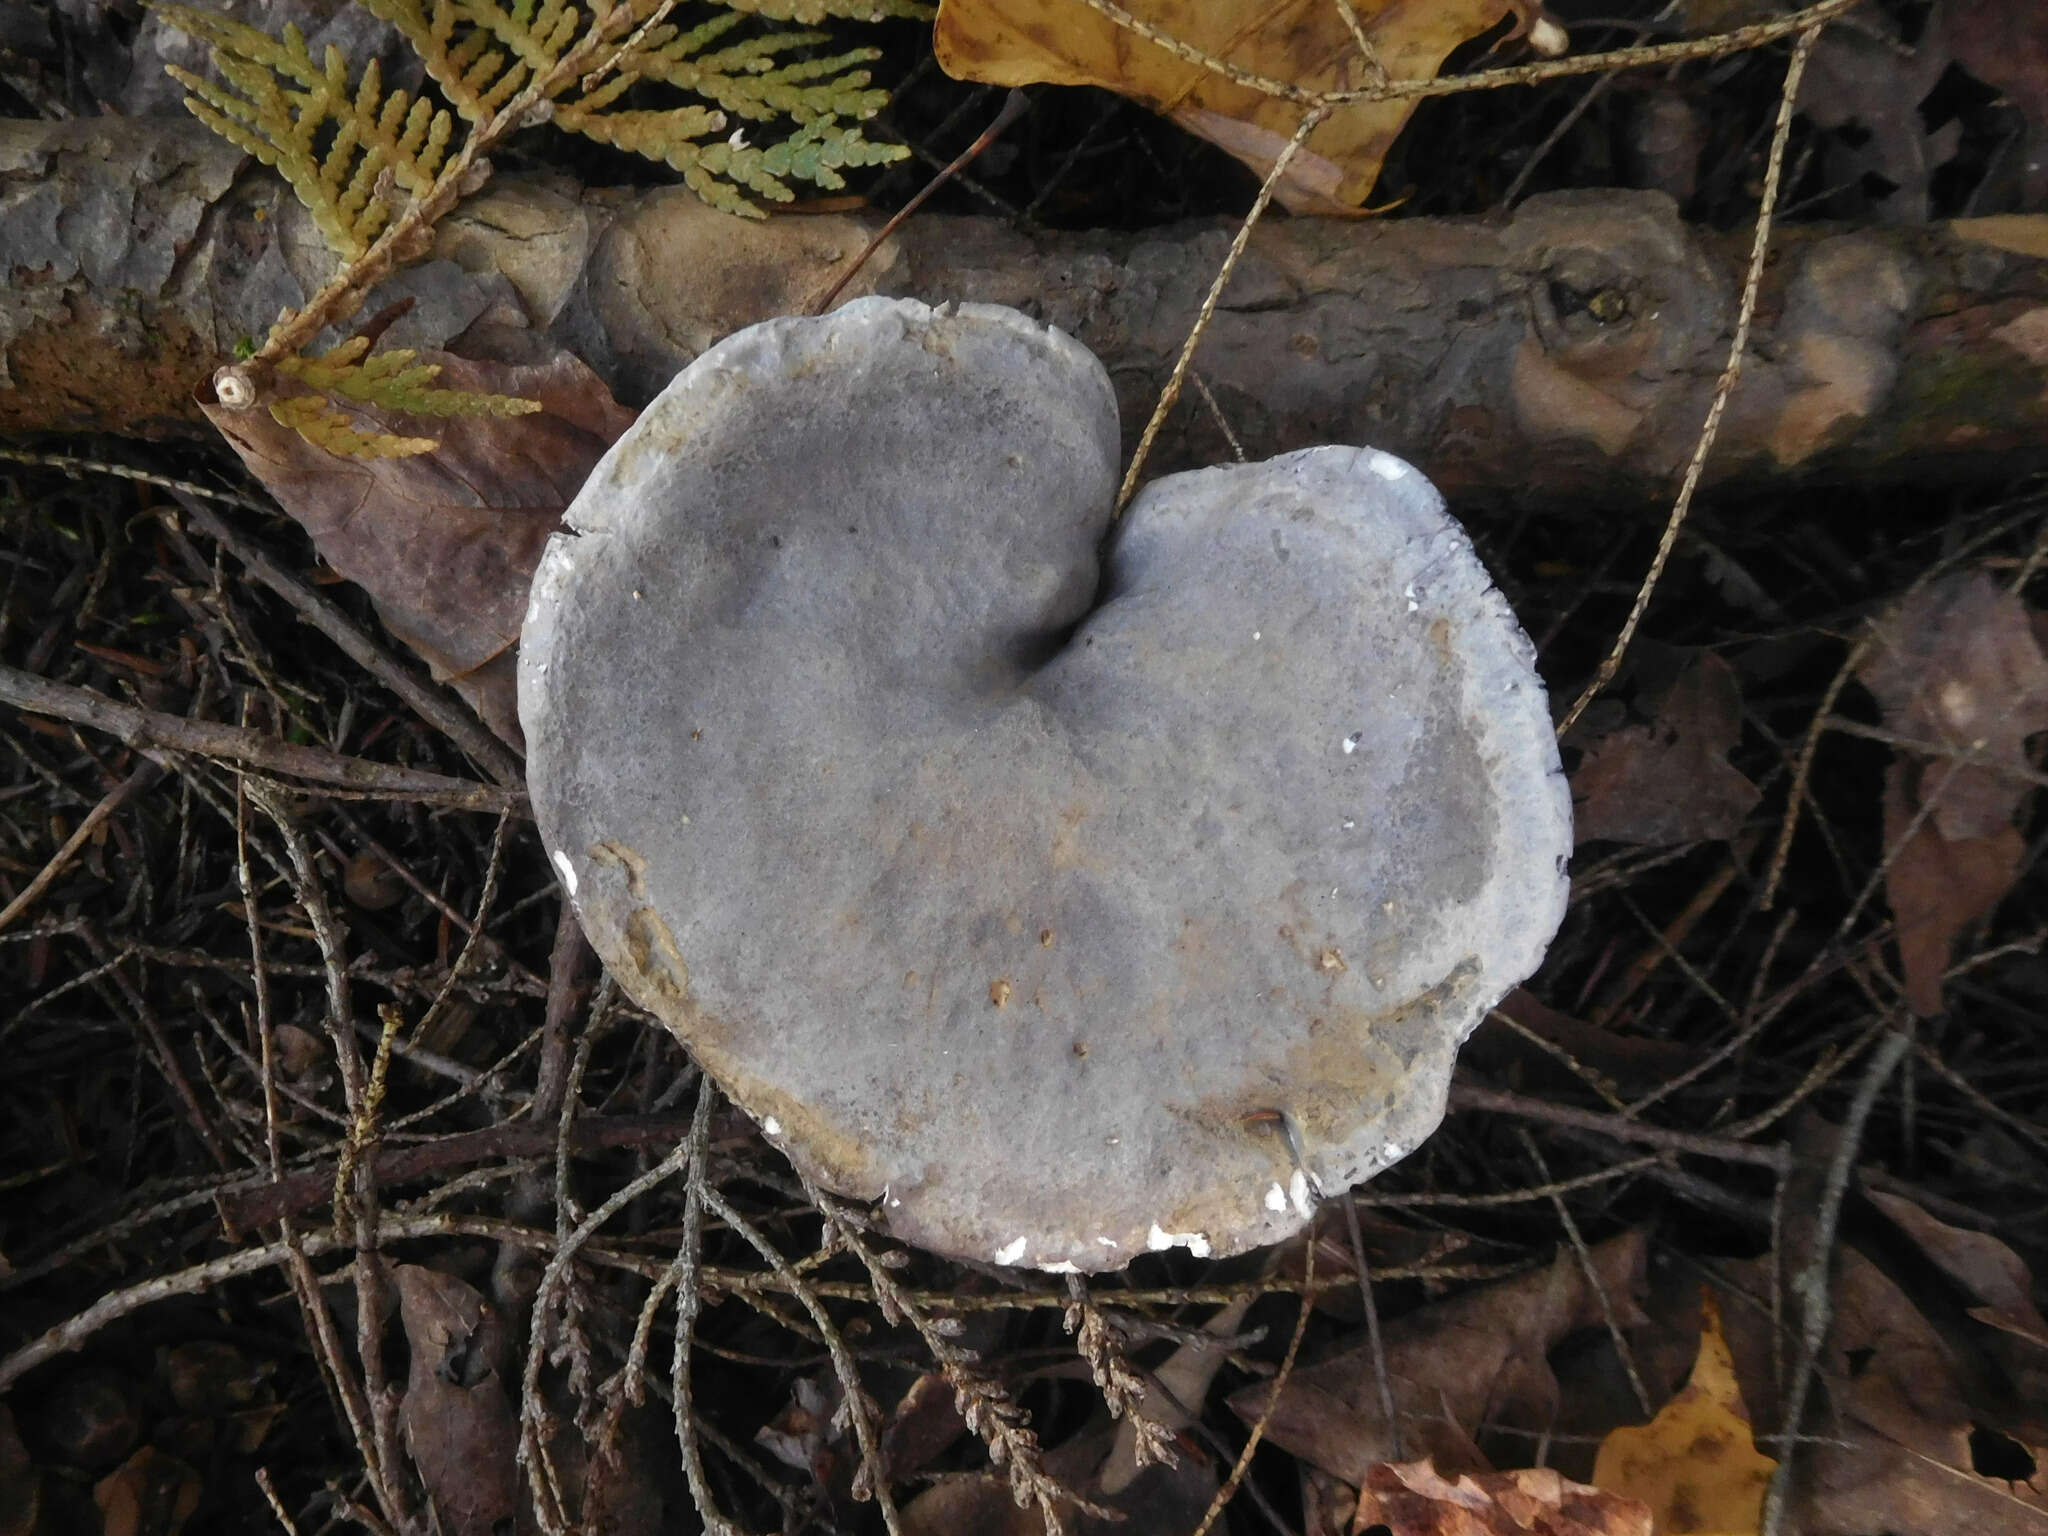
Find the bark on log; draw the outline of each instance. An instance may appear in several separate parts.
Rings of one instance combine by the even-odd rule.
[[[1587,191],[1531,199],[1507,219],[1342,222],[1274,217],[1258,230],[1197,358],[1197,368],[1251,458],[1317,442],[1369,442],[1417,462],[1451,495],[1634,500],[1668,493],[1691,448],[1727,347],[1749,235],[1689,228],[1660,194]],[[190,399],[242,336],[256,336],[330,270],[317,235],[276,178],[192,122],[108,119],[57,124],[0,122],[0,267],[12,275],[0,312],[0,432],[95,430],[147,435],[204,428]],[[2048,467],[2048,217],[2003,218],[1908,229],[1787,228],[1778,234],[1748,359],[1709,478],[1764,484],[2000,477]],[[866,242],[877,220],[840,216],[737,220],[711,212],[680,188],[626,194],[541,178],[492,185],[443,226],[435,256],[381,289],[370,308],[409,295],[417,307],[388,334],[395,344],[443,345],[472,326],[529,326],[579,351],[628,403],[640,404],[711,341],[754,320],[804,309]],[[1231,226],[1205,222],[1138,234],[1021,232],[986,218],[919,217],[883,247],[846,292],[1009,302],[1064,328],[1093,348],[1110,369],[1134,441],[1230,240]],[[1191,389],[1176,411],[1151,465],[1156,473],[1228,457],[1220,425]]]

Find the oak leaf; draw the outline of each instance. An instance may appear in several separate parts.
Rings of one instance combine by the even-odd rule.
[[[1039,82],[1104,87],[1140,102],[1222,148],[1264,176],[1306,115],[1306,105],[1232,79],[1119,25],[1080,0],[942,0],[935,31],[935,51],[942,68],[953,77],[1012,87]],[[1315,92],[1353,90],[1373,83],[1373,64],[1362,57],[1341,8],[1326,0],[1129,0],[1127,12],[1158,33],[1254,76]],[[1299,213],[1354,214],[1370,193],[1389,149],[1413,108],[1412,100],[1349,103],[1316,128],[1275,190],[1281,204]],[[1394,79],[1431,79],[1455,47],[1532,8],[1515,0],[1352,0],[1350,6],[1386,75]]]
[[[1702,1333],[1691,1378],[1648,1425],[1614,1428],[1602,1443],[1592,1479],[1597,1486],[1642,1500],[1655,1512],[1659,1536],[1752,1536],[1758,1530],[1764,1497],[1777,1463],[1756,1450],[1715,1295],[1709,1290],[1702,1297]]]

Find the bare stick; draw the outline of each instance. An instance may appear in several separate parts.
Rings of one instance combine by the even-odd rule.
[[[381,1148],[371,1162],[379,1185],[394,1185],[491,1160],[545,1157],[557,1146],[558,1127],[527,1119],[468,1132],[452,1133],[416,1145]],[[319,1205],[332,1194],[334,1166],[324,1164],[285,1175],[271,1183],[217,1196],[222,1219],[236,1229],[246,1230]],[[667,1146],[688,1129],[689,1122],[674,1116],[583,1117],[575,1122],[568,1139],[579,1156],[613,1148]]]
[[[1618,1140],[1661,1147],[1668,1150],[1769,1168],[1782,1174],[1788,1165],[1788,1155],[1782,1146],[1761,1146],[1728,1137],[1702,1135],[1647,1125],[1625,1117],[1553,1104],[1517,1095],[1454,1082],[1448,1104],[1452,1111],[1479,1110],[1509,1114],[1562,1126],[1594,1131]]]
[[[397,767],[274,739],[255,730],[214,722],[199,721],[120,703],[86,689],[59,683],[10,667],[0,666],[0,701],[30,713],[63,719],[102,731],[139,750],[149,747],[167,748],[281,772],[312,781],[367,790],[383,796],[457,808],[530,815],[524,793],[424,771]]]

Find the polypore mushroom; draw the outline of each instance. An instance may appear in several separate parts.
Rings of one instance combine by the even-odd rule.
[[[1563,912],[1570,806],[1530,645],[1433,489],[1408,465],[1370,449],[1327,447],[1154,482],[1109,539],[1119,443],[1112,387],[1096,359],[1065,335],[1006,308],[866,299],[819,319],[778,319],[735,334],[688,366],[599,464],[540,564],[524,632],[519,685],[533,805],[547,847],[591,941],[628,992],[657,1015],[805,1173],[844,1195],[874,1201],[894,1232],[937,1251],[1055,1270],[1103,1270],[1170,1244],[1219,1255],[1280,1238],[1303,1223],[1318,1192],[1340,1190],[1407,1154],[1440,1122],[1456,1049],[1494,1000],[1535,968]]]

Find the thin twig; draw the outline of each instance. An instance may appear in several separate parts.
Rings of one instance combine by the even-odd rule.
[[[936,192],[983,153],[1031,105],[1021,89],[1011,89],[996,117],[968,147],[935,174],[919,192],[883,225],[820,298],[814,301],[807,313],[815,316],[822,315],[883,243]]]
[[[830,1235],[859,1259],[867,1271],[874,1298],[888,1322],[907,1322],[919,1335],[953,1391],[964,1422],[985,1442],[992,1462],[1005,1469],[1018,1507],[1034,1502],[1047,1536],[1065,1536],[1060,1504],[1069,1503],[1082,1513],[1114,1520],[1114,1514],[1062,1487],[1044,1466],[1036,1435],[1004,1385],[993,1377],[975,1354],[952,1340],[948,1325],[934,1318],[901,1288],[878,1256],[862,1240],[857,1214],[804,1180],[804,1188],[814,1204],[828,1219]],[[872,1476],[878,1483],[884,1474],[878,1461]]]
[[[288,1262],[293,1252],[283,1241],[254,1246],[109,1293],[0,1360],[0,1393],[53,1357],[80,1347],[105,1327],[161,1300],[204,1292],[217,1285]],[[380,1216],[377,1232],[383,1245],[426,1238],[473,1238],[545,1253],[557,1247],[555,1233],[497,1218],[437,1212]],[[1339,1275],[1310,1281],[1267,1277],[1233,1284],[1148,1288],[1119,1293],[1126,1306],[1166,1308],[1228,1305],[1245,1298],[1280,1293],[1305,1295],[1352,1286],[1352,1277]],[[699,1269],[703,1289],[742,1297],[803,1292],[815,1301],[825,1298],[874,1303],[876,1291],[868,1284],[804,1280],[787,1266],[770,1274],[708,1264]],[[979,1294],[901,1292],[901,1299],[920,1309],[944,1315],[1003,1310],[1062,1310],[1070,1301],[1063,1290],[1043,1289]],[[1485,1283],[1528,1273],[1528,1263],[1504,1264],[1417,1264],[1382,1268],[1379,1279]],[[586,1241],[580,1251],[594,1263],[656,1281],[671,1260]],[[353,1240],[329,1228],[303,1234],[304,1253],[314,1257],[353,1247]]]
[[[1724,1136],[1712,1136],[1651,1126],[1621,1116],[1557,1105],[1517,1095],[1454,1082],[1448,1096],[1451,1111],[1477,1110],[1514,1115],[1566,1127],[1595,1131],[1624,1142],[1636,1142],[1678,1152],[1764,1167],[1781,1173],[1788,1167],[1788,1155],[1782,1146],[1763,1146]]]
[[[1556,728],[1560,738],[1568,734],[1588,705],[1613,680],[1651,600],[1691,506],[1730,396],[1742,367],[1758,297],[1782,179],[1784,152],[1789,139],[1797,96],[1809,56],[1822,28],[1818,20],[1799,33],[1784,78],[1748,266],[1727,362],[1715,386],[1709,408],[1659,545],[1619,635],[1592,679]]]
[[[122,464],[77,456],[31,452],[8,446],[0,446],[0,460],[59,470],[73,476],[89,473],[121,478],[194,497],[218,501],[266,514],[274,510],[256,499],[235,492],[225,492],[192,482]]]
[[[455,696],[418,678],[333,604],[285,570],[272,557],[195,498],[199,488],[178,483],[168,487],[192,523],[228,551],[255,577],[427,722],[456,745],[501,786],[518,789],[525,779],[518,758]],[[234,498],[240,504],[255,505],[246,498]]]
[[[1389,1437],[1390,1459],[1395,1462],[1406,1461],[1403,1439],[1371,1276],[1352,1192],[1347,1190],[1343,1202],[1349,1240],[1367,1326],[1369,1346],[1373,1361],[1375,1384]],[[1309,1244],[1313,1246],[1313,1232]]]
[[[1824,0],[1786,16],[1696,39],[1621,49],[1459,75],[1392,80],[1351,90],[1324,92],[1247,71],[1185,43],[1108,0],[1082,0],[1087,5],[1122,28],[1151,41],[1177,57],[1262,94],[1308,106],[1338,107],[1357,103],[1430,98],[1474,91],[1540,84],[1557,79],[1631,69],[1646,69],[1755,49],[1831,21],[1863,0]]]
[[[820,1332],[845,1397],[845,1409],[864,1465],[869,1471],[871,1492],[891,1536],[903,1536],[901,1518],[890,1489],[871,1416],[871,1406],[842,1335],[826,1312],[814,1286],[799,1275],[778,1249],[713,1187],[706,1183],[701,1191],[704,1204],[762,1257],[795,1297]]]
[[[662,1282],[674,1285],[677,1296],[676,1336],[672,1355],[670,1380],[674,1427],[691,1496],[709,1536],[730,1536],[735,1527],[720,1511],[711,1493],[702,1458],[690,1364],[701,1300],[698,1274],[702,1256],[702,1226],[709,1129],[716,1091],[708,1074],[700,1073],[697,1100],[688,1139],[689,1156],[685,1166],[686,1191],[683,1229],[673,1264]]]
[[[1264,1409],[1252,1426],[1246,1442],[1230,1473],[1214,1497],[1192,1536],[1206,1536],[1230,1502],[1248,1470],[1253,1455],[1262,1439],[1289,1381],[1314,1305],[1309,1295],[1303,1294],[1295,1326],[1277,1372],[1269,1388]],[[1304,1286],[1313,1286],[1316,1245],[1311,1236],[1304,1244]]]
[[[546,1351],[547,1321],[558,1288],[575,1256],[605,1223],[633,1200],[666,1181],[686,1165],[692,1154],[692,1143],[686,1140],[656,1165],[627,1183],[605,1200],[556,1247],[545,1268],[534,1300],[520,1393],[520,1434],[518,1458],[536,1492],[555,1493],[541,1483],[543,1446],[538,1434],[544,1410],[538,1377]],[[559,1502],[552,1498],[546,1504],[536,1499],[536,1510],[545,1528],[559,1536],[566,1526]]]
[[[1595,1297],[1612,1342],[1645,1421],[1653,1415],[1654,1408],[1635,1362],[1611,1298],[1570,1208],[1560,1196],[1553,1196],[1552,1204],[1585,1278]],[[1516,1127],[1540,1179],[1549,1180],[1552,1175],[1537,1143],[1526,1127]]]
[[[0,930],[4,930],[33,906],[69,866],[78,853],[108,819],[136,796],[154,785],[164,772],[159,764],[145,760],[97,802],[27,886],[0,911]]]
[[[1786,1442],[1765,1499],[1759,1536],[1779,1536],[1788,1512],[1796,1459],[1797,1440],[1815,1370],[1831,1321],[1831,1270],[1840,1211],[1867,1123],[1883,1089],[1913,1043],[1910,1028],[1891,1027],[1872,1053],[1845,1117],[1834,1158],[1830,1162],[1820,1202],[1811,1216],[1816,1238],[1808,1265],[1791,1281],[1792,1294],[1800,1304],[1799,1357],[1791,1378],[1781,1423]]]
[[[381,1148],[372,1163],[379,1186],[397,1185],[487,1161],[549,1156],[558,1142],[558,1126],[526,1119],[468,1132],[447,1133],[413,1146]],[[223,1220],[234,1230],[246,1230],[319,1205],[333,1189],[333,1167],[324,1164],[285,1175],[269,1183],[216,1196]],[[667,1146],[688,1129],[689,1122],[673,1115],[579,1117],[570,1134],[570,1145],[579,1156],[617,1148]]]
[[[1249,242],[1250,236],[1266,211],[1285,172],[1306,141],[1333,109],[1328,105],[1313,106],[1274,161],[1249,212],[1245,216],[1195,318],[1167,382],[1142,433],[1118,491],[1112,512],[1120,517],[1134,496],[1142,469],[1189,372],[1196,351],[1224,291]]]

